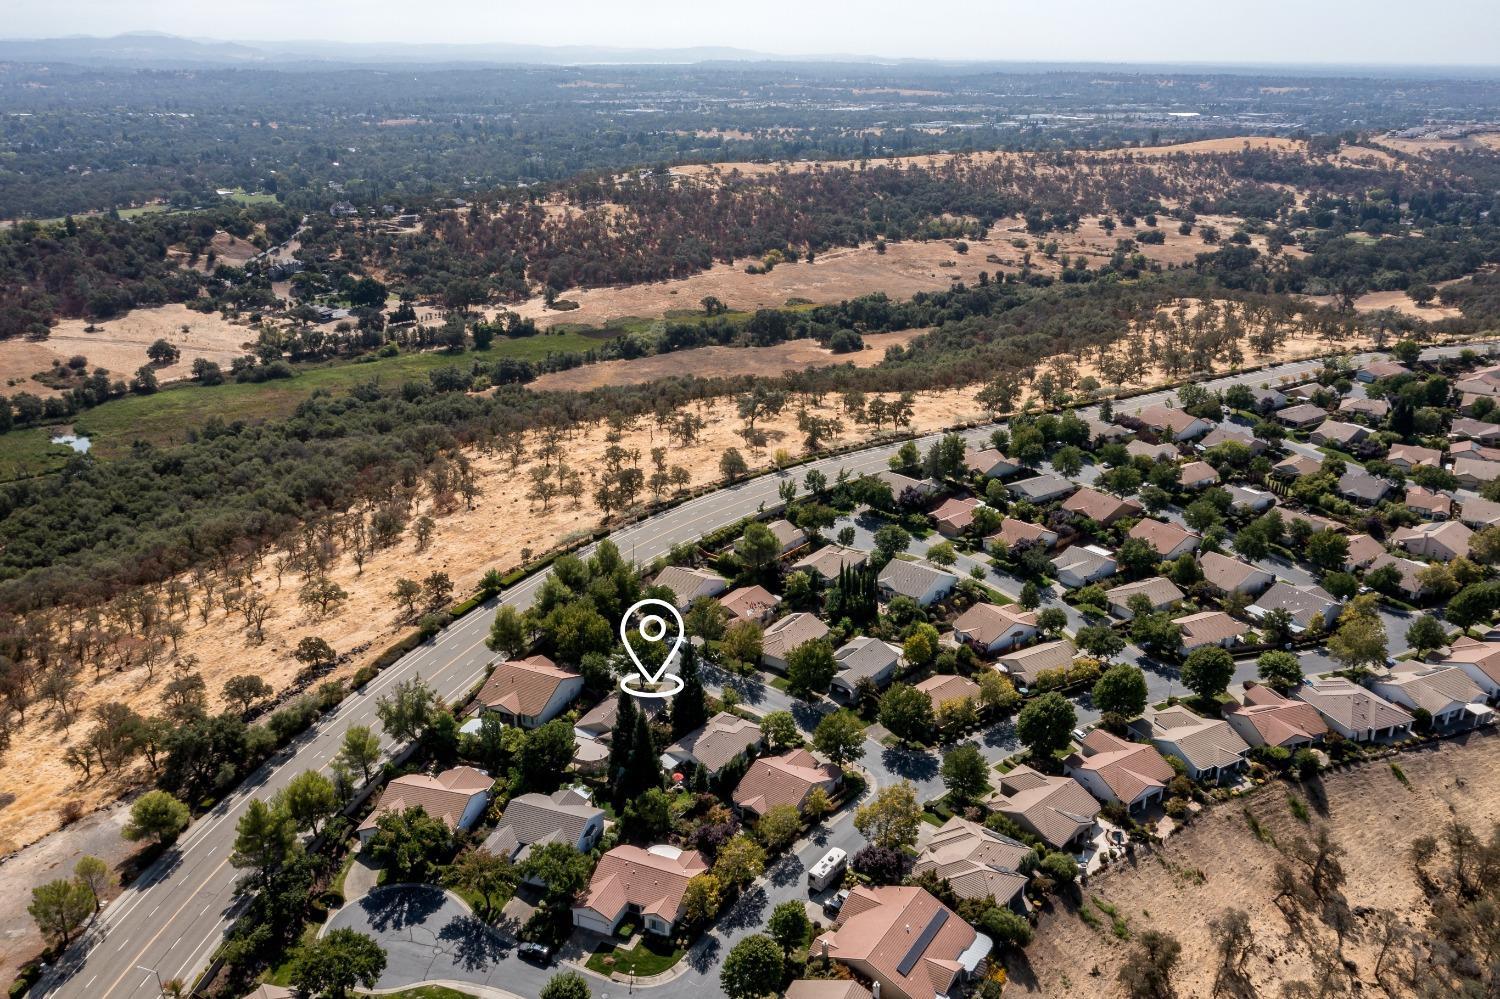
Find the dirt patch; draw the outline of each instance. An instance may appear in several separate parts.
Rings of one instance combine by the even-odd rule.
[[[54,358],[65,362],[74,355],[84,355],[90,368],[104,367],[115,377],[128,380],[147,361],[146,348],[158,339],[166,339],[182,350],[179,363],[156,370],[159,381],[167,382],[191,377],[192,362],[200,356],[225,367],[244,352],[242,345],[256,338],[250,327],[229,322],[216,313],[205,315],[178,304],[133,310],[120,318],[100,322],[96,332],[86,332],[88,321],[80,319],[63,320],[53,327],[47,340],[39,342],[19,340],[0,341],[0,382],[44,397],[59,394],[29,377],[50,367]]]
[[[1306,802],[1314,822],[1325,823],[1344,850],[1349,905],[1393,910],[1405,920],[1419,924],[1427,910],[1406,860],[1412,841],[1454,819],[1470,823],[1484,837],[1500,809],[1500,736],[1492,731],[1395,757],[1410,786],[1399,779],[1386,760],[1326,776],[1318,788],[1270,784],[1248,798],[1215,807],[1158,849],[1096,877],[1085,892],[1117,907],[1132,936],[1149,929],[1172,932],[1184,947],[1175,981],[1179,996],[1210,996],[1216,960],[1210,921],[1231,904],[1248,912],[1258,946],[1248,970],[1258,996],[1278,996],[1284,983],[1312,978],[1311,946],[1333,951],[1333,934],[1315,920],[1307,937],[1291,931],[1274,901],[1272,870],[1283,853],[1252,830],[1247,810],[1272,842],[1283,846],[1310,835],[1310,827],[1296,818],[1287,800],[1290,792]],[[1024,962],[1015,967],[1006,993],[1077,999],[1114,999],[1122,993],[1114,975],[1131,947],[1111,932],[1111,919],[1096,912],[1097,930],[1086,924],[1072,908],[1059,906],[1044,914]],[[1382,994],[1374,984],[1375,945],[1369,932],[1360,932],[1346,942],[1345,953],[1370,994]]]
[[[190,263],[187,251],[180,247],[173,248],[168,254],[178,259],[180,266],[210,274],[214,267],[221,263],[231,266],[242,266],[260,251],[254,244],[247,240],[236,237],[221,230],[215,234],[210,242],[209,249],[200,254],[198,258]],[[208,255],[209,250],[213,253],[213,265],[209,264]]]
[[[1355,310],[1362,312],[1375,312],[1392,309],[1404,315],[1432,322],[1448,318],[1461,318],[1462,313],[1460,309],[1439,304],[1435,302],[1424,307],[1419,306],[1403,291],[1370,292],[1356,298],[1353,303]],[[1298,296],[1305,300],[1327,306],[1337,306],[1337,297],[1329,296]]]
[[[628,360],[610,361],[543,375],[529,385],[536,390],[581,391],[613,385],[637,384],[667,377],[699,374],[709,371],[728,376],[745,375],[776,376],[788,371],[843,364],[868,367],[879,363],[890,345],[903,346],[925,331],[910,330],[901,332],[864,335],[866,349],[856,353],[835,354],[812,340],[800,339],[773,346],[744,348],[712,346]]]

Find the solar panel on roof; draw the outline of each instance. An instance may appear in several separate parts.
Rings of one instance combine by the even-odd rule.
[[[897,966],[898,973],[904,976],[908,975],[928,946],[945,924],[949,915],[949,910],[940,908],[918,936],[908,951]]]

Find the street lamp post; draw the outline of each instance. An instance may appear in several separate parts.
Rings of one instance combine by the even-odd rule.
[[[164,998],[166,995],[164,983],[158,970],[152,967],[137,965],[137,969],[150,973],[154,976],[158,984],[159,996]]]

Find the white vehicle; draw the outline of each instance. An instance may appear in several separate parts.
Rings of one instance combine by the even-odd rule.
[[[808,871],[808,884],[811,891],[823,891],[842,877],[847,867],[847,854],[843,849],[833,848]]]

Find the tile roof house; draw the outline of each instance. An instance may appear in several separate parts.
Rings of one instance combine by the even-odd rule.
[[[1137,439],[1130,442],[1125,445],[1127,453],[1132,457],[1144,457],[1151,461],[1163,460],[1168,461],[1175,461],[1179,455],[1179,449],[1173,444],[1161,443],[1155,444]]]
[[[1413,468],[1418,466],[1441,467],[1442,453],[1436,449],[1413,445],[1397,444],[1390,448],[1385,459],[1389,464],[1408,472]]]
[[[674,595],[674,602],[679,610],[685,610],[699,597],[716,597],[728,589],[728,580],[710,571],[680,566],[668,566],[659,573],[652,585],[669,589]]]
[[[639,915],[646,930],[661,935],[668,935],[684,914],[683,902],[688,882],[695,876],[708,870],[708,861],[698,851],[686,851],[670,846],[653,846],[648,849],[632,846],[618,846],[603,855],[594,871],[584,899],[572,908],[574,925],[602,934],[612,934],[627,915]]]
[[[1273,492],[1235,484],[1231,484],[1225,488],[1231,498],[1231,509],[1236,512],[1257,514],[1262,513],[1277,505],[1278,500]]]
[[[1055,577],[1063,586],[1073,589],[1088,585],[1113,575],[1117,570],[1117,565],[1112,555],[1105,550],[1094,545],[1074,546],[1070,547],[1051,560]]]
[[[1329,730],[1315,708],[1304,702],[1284,697],[1269,687],[1254,683],[1247,683],[1239,701],[1227,704],[1222,708],[1225,721],[1251,746],[1276,746],[1291,749],[1321,741]]]
[[[1306,402],[1281,409],[1275,413],[1275,420],[1287,426],[1298,429],[1306,429],[1317,425],[1328,418],[1327,410]]]
[[[1113,587],[1105,592],[1110,612],[1123,620],[1130,620],[1135,616],[1130,604],[1134,596],[1143,595],[1149,600],[1153,611],[1161,611],[1186,598],[1185,594],[1170,580],[1161,575]]]
[[[1434,561],[1447,562],[1469,554],[1473,532],[1458,520],[1433,523],[1425,523],[1399,529],[1391,537],[1392,543],[1411,553]]]
[[[1388,567],[1393,568],[1397,574],[1397,588],[1405,597],[1414,600],[1424,595],[1426,588],[1421,579],[1421,573],[1428,567],[1424,564],[1410,559],[1397,557],[1387,552],[1383,552],[1370,562],[1366,568],[1366,580],[1370,574]]]
[[[869,558],[863,551],[834,544],[830,544],[804,557],[793,564],[791,569],[812,572],[826,581],[835,580],[843,568],[863,566]]]
[[[1350,397],[1342,400],[1338,408],[1339,414],[1360,418],[1371,424],[1377,424],[1389,414],[1390,404],[1383,399],[1357,398]]]
[[[579,718],[574,725],[575,735],[582,738],[610,741],[618,717],[620,693],[617,693],[606,698]],[[666,698],[635,698],[637,708],[653,718],[665,710]]]
[[[1072,664],[1076,651],[1071,643],[1063,638],[1010,652],[999,657],[995,664],[1022,685],[1029,687],[1035,684],[1040,673],[1047,670],[1064,668]]]
[[[1243,738],[1223,720],[1203,718],[1180,705],[1149,711],[1145,717],[1131,724],[1132,730],[1149,739],[1161,753],[1178,757],[1186,764],[1188,776],[1196,780],[1201,779],[1220,781],[1248,765],[1249,747]]]
[[[1220,480],[1217,470],[1207,462],[1201,461],[1193,461],[1183,465],[1180,471],[1180,481],[1183,488],[1196,489],[1206,488],[1218,484]]]
[[[1175,776],[1175,772],[1153,745],[1124,740],[1101,728],[1095,728],[1080,742],[1080,750],[1067,758],[1064,763],[1065,771],[1101,801],[1122,803],[1131,811],[1143,810],[1164,797],[1167,785]]]
[[[1314,626],[1314,621],[1318,622],[1318,627],[1327,629],[1337,617],[1342,605],[1319,586],[1301,586],[1278,579],[1246,612],[1258,620],[1274,609],[1284,609],[1290,614],[1294,623],[1294,630],[1306,630]]]
[[[1473,439],[1488,444],[1500,444],[1500,424],[1483,421],[1465,417],[1452,420],[1450,431],[1453,437]]]
[[[765,524],[779,544],[779,555],[784,556],[808,544],[808,537],[806,533],[786,519],[775,519]]]
[[[1288,401],[1287,396],[1279,391],[1268,387],[1250,388],[1251,395],[1254,401],[1254,408],[1261,413],[1270,412],[1284,407]]]
[[[999,778],[1000,787],[987,803],[992,810],[998,811],[1057,850],[1065,850],[1086,838],[1094,827],[1100,804],[1083,786],[1071,777],[1045,776],[1027,765],[1020,765]]]
[[[779,672],[786,672],[791,653],[804,644],[826,637],[829,633],[829,628],[821,619],[811,613],[797,612],[781,618],[765,629],[762,642],[762,663],[769,668]]]
[[[992,897],[997,904],[1007,906],[1022,914],[1028,912],[1024,891],[1028,878],[1018,871],[1031,852],[1030,847],[975,822],[955,816],[950,818],[928,839],[913,868],[913,875],[920,876],[929,872],[946,881],[957,897],[980,901]]]
[[[799,979],[790,983],[784,994],[784,999],[873,999],[872,993],[858,982],[850,980],[834,979]]]
[[[1488,461],[1500,461],[1500,448],[1485,445],[1477,441],[1467,439],[1449,442],[1446,448],[1446,452],[1449,458],[1466,457]]]
[[[1209,432],[1213,428],[1214,423],[1181,410],[1159,405],[1151,405],[1140,410],[1135,416],[1141,423],[1161,436],[1179,442],[1193,439]]]
[[[1471,490],[1477,490],[1500,477],[1500,462],[1484,460],[1460,456],[1453,461],[1451,470],[1459,486]]]
[[[860,886],[853,889],[841,909],[835,926],[813,941],[808,953],[841,962],[857,976],[879,985],[880,999],[946,999],[980,967],[992,946],[992,940],[977,933],[970,925],[922,888],[900,886],[878,887]]]
[[[1426,489],[1419,486],[1410,486],[1406,491],[1404,502],[1409,509],[1429,520],[1446,521],[1453,515],[1453,498],[1445,493]]]
[[[1055,546],[1058,540],[1058,534],[1041,525],[1029,523],[1012,517],[1005,517],[1002,522],[1001,531],[986,541],[992,542],[997,538],[1004,541],[1008,549],[1013,549],[1019,544],[1039,544],[1049,548]]]
[[[1383,378],[1389,378],[1411,373],[1410,369],[1398,362],[1391,360],[1377,360],[1369,363],[1357,370],[1355,376],[1359,382],[1370,383]]]
[[[1500,365],[1478,369],[1465,375],[1457,380],[1455,387],[1461,392],[1494,397],[1500,395]]]
[[[1390,481],[1371,474],[1359,466],[1349,466],[1337,481],[1336,490],[1343,497],[1357,503],[1372,505],[1390,496],[1395,488]]]
[[[1002,478],[1019,471],[1022,466],[1008,457],[996,448],[975,449],[971,448],[966,450],[965,459],[966,466],[973,472],[991,478]]]
[[[1474,639],[1467,636],[1459,636],[1439,660],[1441,664],[1459,668],[1492,699],[1500,698],[1500,642]]]
[[[1229,648],[1236,644],[1251,627],[1222,611],[1204,611],[1173,619],[1182,628],[1182,651],[1187,654],[1197,648],[1213,645]]]
[[[761,624],[773,614],[780,599],[760,585],[736,588],[718,598],[718,602],[734,621],[751,621]]]
[[[1495,711],[1487,704],[1485,692],[1458,666],[1404,663],[1382,675],[1370,678],[1371,688],[1386,699],[1411,711],[1424,710],[1430,715],[1433,726],[1439,731],[1493,724]]]
[[[1463,499],[1460,506],[1459,521],[1476,530],[1500,524],[1500,503],[1478,497]]]
[[[1267,449],[1267,441],[1255,436],[1250,428],[1239,424],[1225,423],[1217,427],[1198,442],[1197,447],[1202,451],[1207,451],[1222,444],[1230,443],[1239,444],[1249,448],[1253,455],[1259,455]]]
[[[1313,444],[1345,448],[1359,444],[1370,436],[1370,431],[1365,427],[1346,422],[1328,419],[1310,432],[1309,438]]]
[[[1295,698],[1312,705],[1330,728],[1345,738],[1361,741],[1409,736],[1413,720],[1410,714],[1371,691],[1342,677],[1322,677],[1307,680],[1292,693]]]
[[[1348,543],[1348,551],[1344,569],[1350,571],[1367,566],[1375,559],[1386,553],[1384,545],[1367,534],[1349,536]]]
[[[880,572],[877,578],[878,587],[883,598],[888,601],[898,596],[905,596],[916,601],[920,606],[927,606],[947,596],[958,583],[957,575],[925,562],[893,558]]]
[[[1306,524],[1313,533],[1326,530],[1338,533],[1347,533],[1348,529],[1345,525],[1326,517],[1301,510],[1283,508],[1280,512],[1284,526],[1288,531],[1292,530],[1295,524],[1300,523]]]
[[[558,666],[545,656],[538,655],[523,659],[497,663],[476,698],[487,710],[497,713],[510,724],[525,728],[533,728],[549,721],[560,713],[576,698],[583,688],[583,679],[580,674]]]
[[[975,511],[982,505],[979,500],[971,497],[947,499],[931,512],[931,516],[939,533],[946,537],[957,537],[973,523]]]
[[[1155,550],[1159,558],[1165,560],[1174,560],[1181,555],[1197,549],[1202,539],[1199,535],[1174,523],[1144,517],[1134,525],[1128,533],[1128,537],[1144,540]]]
[[[753,722],[725,712],[720,712],[709,719],[704,726],[684,736],[666,748],[663,757],[664,766],[674,767],[687,763],[692,763],[703,768],[710,774],[714,774],[734,760],[762,745],[763,737],[761,729]]]
[[[409,774],[393,779],[382,792],[374,808],[356,830],[362,846],[367,843],[376,833],[378,818],[389,812],[400,812],[413,807],[420,807],[431,817],[441,821],[452,831],[468,829],[479,819],[488,805],[494,781],[485,771],[466,766],[458,766],[435,775]]]
[[[1139,516],[1144,511],[1140,504],[1132,500],[1114,496],[1086,486],[1081,488],[1062,504],[1063,510],[1107,526],[1124,517],[1131,516]]]
[[[1321,462],[1309,456],[1300,453],[1296,453],[1275,463],[1272,467],[1272,473],[1278,477],[1290,479],[1317,474],[1321,468]]]
[[[1037,614],[1013,605],[998,605],[982,601],[972,606],[954,621],[953,630],[955,638],[968,644],[977,652],[984,654],[991,653],[1034,639],[1037,635]]]
[[[903,665],[903,651],[900,647],[870,636],[860,636],[852,639],[834,652],[837,671],[830,685],[830,695],[851,705],[858,698],[860,681],[868,679],[879,689],[886,687]]]
[[[736,806],[747,815],[760,816],[776,806],[789,805],[801,809],[814,788],[820,788],[831,797],[842,780],[842,770],[830,763],[821,763],[807,750],[800,749],[777,756],[757,758],[733,791],[732,798]]]
[[[605,813],[591,802],[586,792],[566,787],[549,795],[533,792],[513,797],[506,806],[500,822],[482,844],[485,850],[516,862],[526,858],[533,846],[556,842],[567,843],[586,854],[597,844],[605,829]]]
[[[978,684],[969,678],[952,674],[937,674],[915,684],[915,689],[927,694],[935,710],[944,704],[954,700],[971,699],[977,700],[980,690]]]
[[[942,488],[940,484],[932,480],[918,480],[891,470],[884,470],[874,473],[875,478],[887,484],[891,489],[893,498],[899,502],[904,493],[910,490],[922,498],[929,498],[940,492]]]
[[[1045,503],[1071,494],[1079,488],[1077,484],[1054,473],[1043,473],[1036,476],[1011,483],[1006,487],[1011,496],[1034,503]]]

